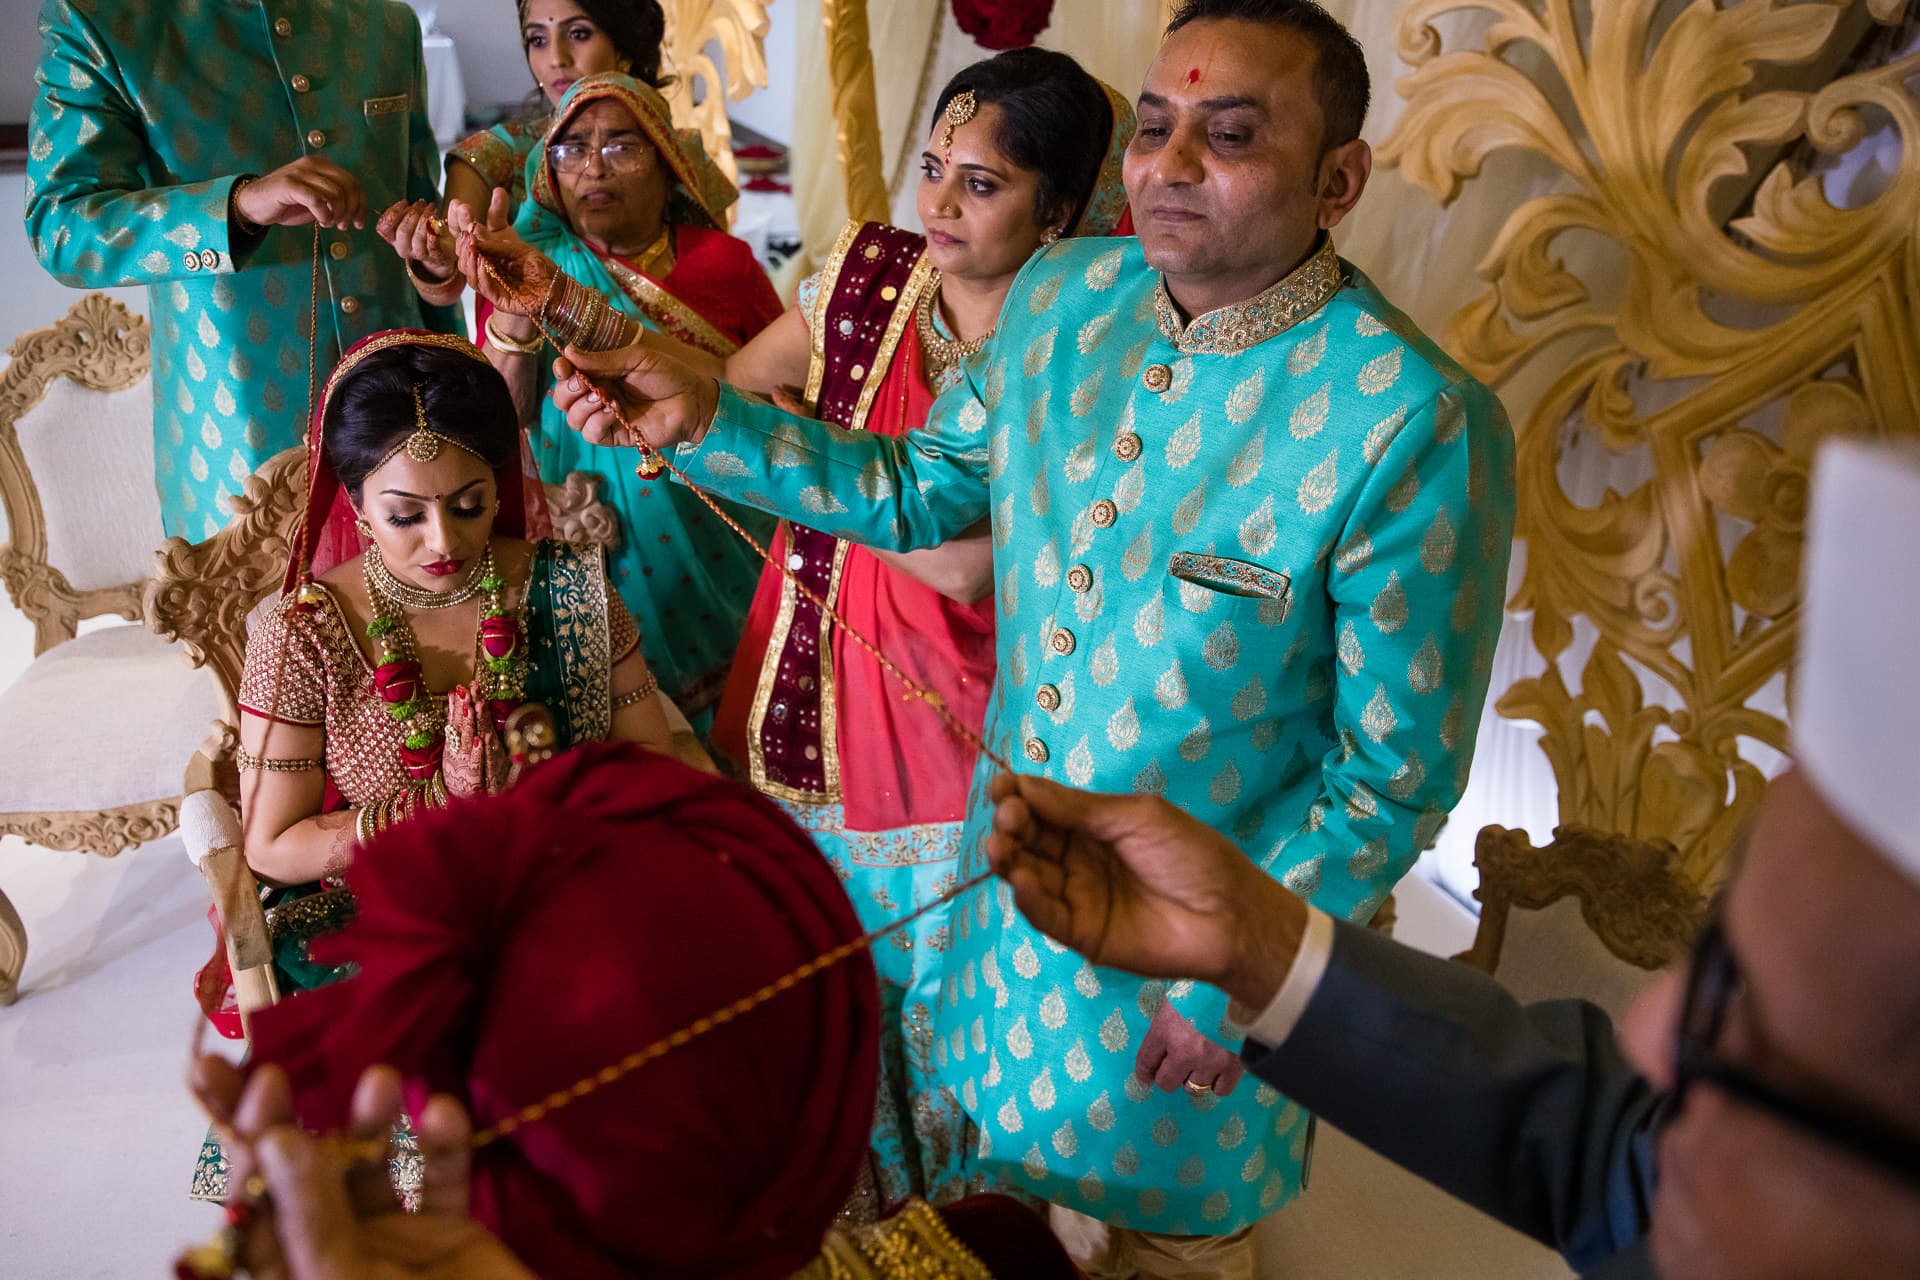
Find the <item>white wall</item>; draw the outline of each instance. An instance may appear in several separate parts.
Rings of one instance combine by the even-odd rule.
[[[24,124],[27,120],[35,91],[33,75],[41,53],[42,43],[37,31],[39,0],[0,0],[0,123]]]

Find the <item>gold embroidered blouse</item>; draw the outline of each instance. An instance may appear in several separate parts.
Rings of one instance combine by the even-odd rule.
[[[297,607],[291,597],[282,599],[249,638],[238,703],[244,710],[288,724],[323,729],[325,768],[350,806],[358,807],[394,796],[412,784],[401,761],[402,733],[375,689],[371,662],[353,637],[352,626],[336,597],[319,583],[319,603],[309,611]],[[616,664],[637,646],[638,634],[632,616],[616,594],[607,593],[611,659]],[[428,693],[427,728],[437,731],[446,721],[446,692]],[[269,741],[265,757],[284,756]]]

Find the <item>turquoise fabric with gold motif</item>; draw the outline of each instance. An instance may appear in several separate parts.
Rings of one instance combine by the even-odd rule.
[[[220,529],[245,478],[270,456],[302,441],[309,396],[308,321],[313,248],[311,228],[272,228],[252,242],[229,230],[228,200],[237,177],[264,174],[307,154],[326,157],[359,178],[371,213],[366,230],[322,231],[315,369],[322,380],[345,348],[370,333],[399,326],[461,332],[459,312],[423,306],[396,255],[371,229],[378,212],[398,199],[437,198],[439,155],[425,115],[426,89],[418,20],[399,0],[44,0],[39,23],[44,45],[30,127],[25,226],[35,255],[60,282],[79,288],[148,286],[157,478],[166,533],[198,540]]]
[[[693,481],[855,541],[903,549],[934,544],[991,514],[998,588],[998,668],[987,739],[1019,768],[1093,791],[1159,793],[1229,836],[1253,861],[1325,911],[1365,921],[1432,838],[1464,788],[1499,624],[1513,521],[1513,435],[1501,406],[1325,244],[1296,271],[1253,300],[1182,323],[1136,240],[1058,244],[1026,267],[1009,294],[996,336],[919,432],[893,439],[802,422],[728,391],[702,444],[678,451]],[[1242,1041],[1218,990],[1094,969],[1032,929],[993,882],[953,906],[935,1054],[941,1074],[982,1128],[977,1164],[1046,1198],[1119,1225],[1166,1234],[1226,1234],[1296,1195],[1310,1129],[1302,1109],[1249,1079],[1229,1098],[1160,1092],[1134,1078],[1135,1057],[1155,1011],[1165,1002],[1230,1048]],[[959,875],[981,872],[991,762],[977,767]]]

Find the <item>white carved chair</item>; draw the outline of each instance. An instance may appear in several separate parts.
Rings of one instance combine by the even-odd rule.
[[[1559,828],[1552,843],[1535,849],[1524,832],[1489,825],[1475,842],[1483,910],[1472,948],[1454,958],[1490,973],[1523,1002],[1575,996],[1593,1000],[1617,1019],[1658,970],[1685,955],[1705,918],[1706,900],[1684,874],[1675,849],[1575,827]],[[1317,1130],[1307,1193],[1263,1225],[1259,1243],[1262,1274],[1311,1276],[1318,1280],[1380,1280],[1389,1276],[1429,1280],[1570,1280],[1573,1274],[1556,1253],[1479,1213],[1373,1153],[1338,1130],[1322,1123]]]
[[[136,624],[77,629],[81,621],[107,614],[135,620],[163,526],[155,489],[147,324],[114,299],[89,293],[52,327],[24,334],[9,348],[13,360],[0,375],[0,502],[6,513],[8,541],[0,546],[0,574],[15,604],[35,628],[34,660],[0,697],[0,832],[51,848],[111,856],[174,830],[181,793],[180,764],[207,733],[221,705],[212,680],[182,665],[171,647]],[[0,1006],[12,1002],[26,951],[26,934],[17,914],[0,895]]]

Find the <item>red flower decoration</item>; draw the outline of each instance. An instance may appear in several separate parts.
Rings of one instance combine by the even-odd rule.
[[[1052,0],[954,0],[953,9],[957,25],[983,49],[997,51],[1028,47],[1049,24],[1053,7]]]
[[[444,739],[436,737],[432,745],[424,748],[400,747],[401,762],[412,778],[423,781],[431,778],[440,768],[443,752]]]
[[[483,619],[480,629],[480,641],[485,654],[492,659],[507,659],[517,651],[520,639],[520,629],[513,617],[496,615]]]
[[[413,659],[401,659],[385,663],[374,670],[374,682],[376,690],[384,702],[391,704],[411,702],[420,695],[423,689],[420,663]]]

